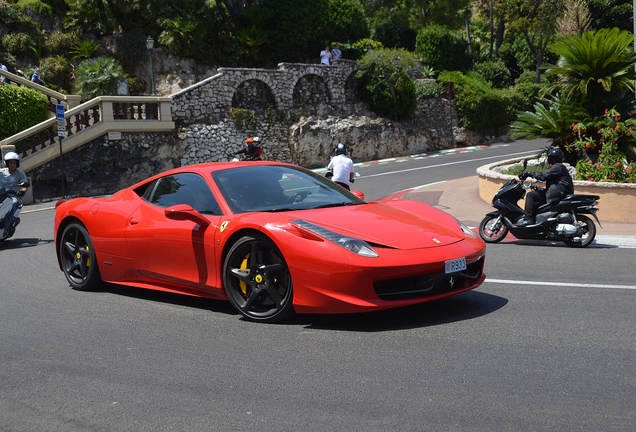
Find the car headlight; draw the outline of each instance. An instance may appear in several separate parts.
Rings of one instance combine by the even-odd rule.
[[[456,219],[460,226],[460,227],[464,233],[473,237],[474,238],[478,238],[476,233],[463,223]]]
[[[356,254],[367,257],[378,257],[378,254],[366,241],[359,239],[339,234],[327,229],[304,220],[292,220],[291,223],[299,227],[303,228],[340,246]]]

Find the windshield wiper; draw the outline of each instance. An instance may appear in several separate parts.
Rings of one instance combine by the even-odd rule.
[[[333,203],[321,205],[311,208],[314,209],[327,208],[332,207],[347,206],[363,204],[364,203],[346,202],[339,202],[337,203]]]
[[[267,212],[277,212],[290,211],[294,211],[299,209],[288,208],[288,207],[286,208],[276,208],[268,210],[264,210]]]

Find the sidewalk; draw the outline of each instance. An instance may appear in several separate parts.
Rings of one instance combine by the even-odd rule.
[[[479,197],[479,176],[475,176],[446,181],[415,189],[402,195],[401,199],[409,199],[426,203],[431,205],[452,215],[470,227],[478,227],[481,221],[486,214],[496,209]],[[597,226],[597,235],[636,236],[636,224],[602,222],[602,226]],[[599,212],[603,212],[603,206],[601,201],[599,207]]]

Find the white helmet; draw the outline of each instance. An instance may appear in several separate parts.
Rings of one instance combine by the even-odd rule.
[[[20,159],[18,154],[14,152],[7,152],[4,157],[5,163],[7,163],[11,160],[15,160],[17,163],[17,167],[19,167],[20,163]]]
[[[260,137],[254,137],[253,140],[254,145],[257,147],[259,147],[261,145],[261,141]]]

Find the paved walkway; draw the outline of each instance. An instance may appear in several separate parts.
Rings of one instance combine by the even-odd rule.
[[[418,188],[403,194],[400,198],[424,202],[442,210],[452,215],[470,227],[478,227],[481,221],[486,214],[496,209],[479,197],[478,175],[474,176],[441,182]],[[636,236],[636,224],[602,222],[602,227],[597,226],[597,235],[626,236]],[[603,203],[599,202],[599,212],[603,212]]]

